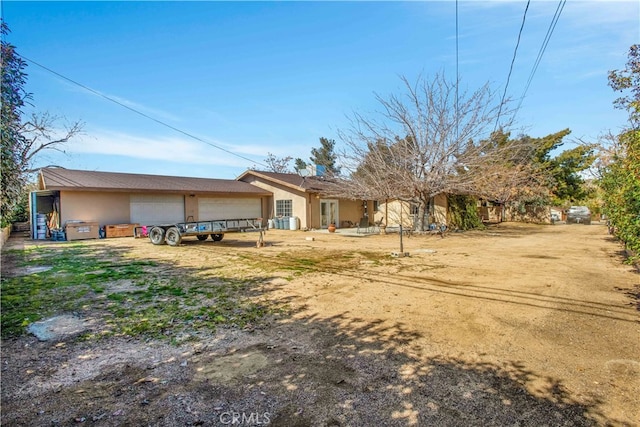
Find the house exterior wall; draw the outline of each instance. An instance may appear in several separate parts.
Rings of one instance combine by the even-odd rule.
[[[528,205],[521,209],[515,206],[507,206],[505,209],[505,221],[530,223],[551,224],[551,210],[549,206],[532,206]]]
[[[434,209],[433,214],[433,218],[430,219],[437,224],[448,224],[448,199],[446,194],[443,193],[438,195],[433,198],[433,205]]]
[[[131,223],[131,195],[138,193],[120,192],[96,192],[74,191],[60,191],[60,209],[61,225],[71,220],[96,221],[101,226],[112,224],[118,224]],[[185,195],[184,199],[185,219],[190,221],[207,220],[211,218],[198,218],[198,197],[215,197],[215,195],[207,196],[193,196]],[[269,211],[269,197],[261,197],[261,206],[263,218]],[[255,196],[251,198],[258,199]]]
[[[389,201],[379,203],[378,208],[374,215],[375,222],[381,222],[389,227],[398,227],[402,224],[403,228],[414,228],[414,214],[412,214],[411,203],[397,200],[387,200]],[[429,223],[425,224],[426,227],[432,222],[439,224],[448,224],[448,200],[446,194],[439,194],[432,199],[433,211],[429,213]]]
[[[71,220],[94,221],[98,222],[101,226],[109,224],[121,224],[130,222],[130,193],[102,192],[66,191],[60,191],[60,210],[61,226]]]
[[[363,202],[360,200],[352,200],[340,199],[338,205],[339,203],[339,224],[337,224],[338,227],[342,227],[346,226],[347,222],[350,221],[356,227],[360,220],[364,215]],[[370,222],[373,223],[373,213],[372,209],[373,205],[371,203],[371,208],[368,210],[369,214]]]
[[[299,218],[301,228],[309,228],[310,226],[307,214],[307,206],[309,202],[308,194],[301,190],[297,190],[274,182],[267,182],[259,177],[249,176],[242,180],[263,189],[273,193],[273,197],[266,198],[267,200],[265,204],[267,208],[264,215],[267,218],[274,218],[276,210],[276,200],[292,200],[292,215]]]
[[[388,201],[380,203],[378,211],[375,213],[374,218],[376,222],[380,221],[388,227],[397,227],[401,225],[405,228],[413,228],[413,218],[411,214],[410,203],[397,200],[388,200]]]

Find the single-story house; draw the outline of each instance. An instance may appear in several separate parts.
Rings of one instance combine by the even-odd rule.
[[[301,229],[326,229],[332,222],[338,227],[355,227],[363,217],[373,218],[369,222],[373,223],[374,201],[353,200],[326,196],[327,182],[322,176],[306,176],[290,173],[280,173],[249,170],[240,175],[237,179],[270,192],[273,196],[272,203],[269,207],[268,218],[287,217],[298,217]]]
[[[75,221],[96,222],[101,226],[112,224],[136,224],[144,225],[203,220],[265,218],[265,223],[269,212],[272,194],[268,191],[245,182],[236,180],[211,179],[75,170],[60,168],[42,168],[38,180],[38,191],[31,193],[32,224],[36,223],[36,214],[52,214],[59,226]]]
[[[414,208],[407,203],[395,201],[354,200],[327,196],[328,182],[324,177],[248,170],[234,180],[197,178],[75,170],[60,168],[43,168],[38,176],[38,191],[31,193],[32,229],[35,237],[36,214],[48,214],[55,228],[75,221],[94,222],[101,226],[116,224],[135,224],[146,225],[209,220],[262,218],[265,226],[268,219],[297,217],[300,229],[323,229],[333,223],[338,227],[355,227],[366,217],[370,225],[380,221],[386,225],[412,227],[415,215]],[[446,195],[434,197],[429,213],[431,222],[446,223]]]

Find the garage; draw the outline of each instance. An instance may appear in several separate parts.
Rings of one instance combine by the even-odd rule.
[[[41,169],[39,177],[38,190],[47,192],[37,195],[37,213],[45,214],[53,211],[51,195],[59,195],[59,202],[55,209],[59,215],[58,227],[64,228],[68,223],[85,222],[96,222],[100,228],[111,225],[162,225],[201,220],[232,219],[252,219],[265,217],[271,192],[245,182],[234,180],[107,172],[74,170],[50,167]]]
[[[130,197],[130,217],[132,223],[144,224],[148,225],[155,224],[164,224],[180,222],[184,222],[185,218],[185,213],[184,196],[180,195],[144,194],[132,194]]]
[[[245,219],[262,217],[262,206],[260,198],[214,198],[200,197],[198,200],[198,219],[203,220],[230,219]]]

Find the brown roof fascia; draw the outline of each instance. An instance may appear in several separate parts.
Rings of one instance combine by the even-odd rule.
[[[306,192],[310,192],[306,188],[294,184],[263,174],[258,171],[251,170],[246,171],[237,178],[237,180],[242,180],[245,176],[252,175],[290,188],[301,191]]]
[[[40,173],[40,185],[41,189],[64,191],[140,192],[161,193],[179,193],[205,195],[228,195],[236,197],[266,196],[271,194],[270,192],[247,183],[242,183],[247,186],[234,191],[224,187],[224,184],[231,184],[238,188],[238,181],[232,180],[162,176],[106,172],[100,172],[69,170],[42,169]],[[110,185],[106,182],[104,186],[95,185],[96,181],[100,181],[104,178],[117,177],[119,182],[124,179],[137,180],[142,184],[137,186]],[[188,188],[190,183],[196,188],[198,183],[207,182],[215,181],[223,187],[220,191]],[[148,186],[148,179],[169,180],[165,182],[175,188],[160,188],[153,186]],[[50,179],[57,183],[47,182],[47,175],[51,175]]]

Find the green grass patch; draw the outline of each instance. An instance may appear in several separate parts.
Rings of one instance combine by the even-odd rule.
[[[96,245],[69,244],[53,247],[44,247],[7,253],[19,267],[52,266],[50,270],[19,277],[3,277],[1,285],[1,322],[3,338],[22,335],[29,323],[62,313],[79,313],[103,318],[104,329],[85,335],[81,339],[91,339],[113,335],[139,336],[164,338],[177,342],[179,336],[189,336],[204,330],[213,331],[220,325],[241,327],[258,322],[260,318],[275,311],[274,307],[255,301],[260,293],[260,283],[252,279],[221,277],[203,277],[195,271],[166,268],[159,269],[157,262],[132,259],[129,254]]]
[[[306,250],[276,254],[237,252],[232,258],[213,266],[206,262],[196,268],[183,268],[144,259],[137,259],[130,253],[116,247],[70,243],[62,245],[39,247],[27,250],[15,250],[5,253],[18,267],[51,266],[50,270],[19,277],[3,277],[1,285],[1,322],[3,338],[22,335],[29,323],[62,313],[76,313],[101,319],[102,328],[85,335],[82,339],[93,339],[104,336],[119,335],[164,338],[176,343],[186,336],[195,336],[202,332],[212,331],[221,326],[242,327],[258,323],[264,316],[278,312],[286,312],[286,307],[279,307],[262,301],[263,283],[268,283],[270,277],[284,273],[290,278],[311,274],[334,273],[347,270],[351,271],[391,262],[387,253],[372,251]]]

